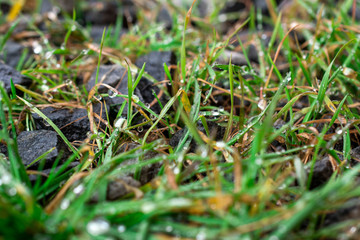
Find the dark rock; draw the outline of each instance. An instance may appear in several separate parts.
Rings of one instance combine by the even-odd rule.
[[[54,7],[60,9],[57,11],[62,11],[71,14],[74,8],[75,10],[76,8],[76,3],[80,1],[78,0],[59,0],[55,1],[47,0],[42,0],[41,3],[40,9],[40,13],[44,13],[49,12],[54,10]]]
[[[326,215],[325,218],[323,225],[326,226],[344,221],[350,220],[353,219],[359,219],[360,217],[360,199],[358,198],[353,198],[344,203],[341,208],[333,212]]]
[[[141,186],[140,182],[136,180],[129,176],[124,176],[110,182],[107,187],[107,200],[115,200],[120,198],[131,192],[131,188],[130,190],[129,187],[139,188]]]
[[[225,50],[223,53],[216,61],[217,64],[226,65],[228,65],[230,61],[230,57],[231,59],[231,63],[234,65],[242,66],[248,64],[244,55],[241,53],[233,51]]]
[[[13,82],[13,83],[25,86],[29,86],[31,82],[28,78],[24,77],[17,71],[13,68],[5,64],[3,64],[0,60],[0,77],[1,75],[0,82],[1,80],[4,84],[4,87],[8,94],[12,93],[11,92],[11,78]]]
[[[128,86],[127,69],[126,69],[120,65],[102,65],[99,69],[98,81],[109,85],[113,87],[118,90],[121,94],[128,95]],[[120,109],[121,105],[125,100],[124,98],[120,97],[115,97],[111,98],[106,96],[105,101],[111,108],[115,112]],[[96,68],[87,84],[87,90],[89,91],[95,86],[96,78]],[[99,85],[98,90],[99,93],[108,93],[108,88]],[[140,101],[144,102],[142,95],[137,87],[134,92],[135,95],[138,96]],[[123,115],[127,115],[127,108],[126,106],[122,114]]]
[[[163,6],[160,10],[156,19],[157,22],[162,23],[167,30],[173,29],[172,28],[172,22],[173,24],[172,18],[168,10],[164,7]]]
[[[36,131],[25,131],[20,133],[17,138],[18,150],[20,156],[25,166],[27,166],[32,163],[35,159],[39,157],[46,152],[53,148],[55,149],[49,153],[45,158],[44,168],[50,168],[53,164],[61,152],[63,159],[67,157],[69,153],[67,147],[61,138],[60,138],[55,131],[41,130]],[[37,169],[39,166],[39,162],[38,162],[29,167],[31,169]]]
[[[127,0],[123,0],[119,3],[116,1],[98,1],[90,2],[86,10],[85,11],[84,22],[88,24],[95,25],[106,25],[115,24],[117,20],[118,16],[118,12],[121,11],[121,15],[123,16],[123,23],[124,27],[128,27],[130,24],[134,24],[136,21],[136,10],[135,6],[132,1]]]
[[[131,188],[139,188],[141,185],[141,183],[130,176],[120,176],[115,179],[110,181],[107,185],[106,194],[106,200],[111,201],[113,201],[125,196],[126,195],[132,192]],[[98,203],[99,201],[99,191],[95,191],[91,198],[90,199],[89,203]]]
[[[115,32],[115,30],[113,27],[112,30],[109,34],[108,30],[108,26],[106,25],[94,25],[91,27],[90,36],[94,43],[99,43],[100,45],[104,29],[106,28],[106,31],[105,36],[114,36]],[[122,29],[121,31],[120,29],[120,33],[118,37],[121,37],[124,33],[125,35],[126,31]]]
[[[10,12],[11,7],[12,6],[8,3],[1,2],[0,5],[0,11],[4,14],[8,14],[9,10]]]
[[[209,129],[210,134],[210,138],[212,138],[217,141],[222,141],[225,133],[225,128],[220,126],[216,123],[211,121],[207,121],[208,131]],[[183,137],[185,133],[187,128],[185,126],[184,128],[175,133],[172,137],[169,142],[169,145],[175,148],[179,143]],[[197,121],[197,129],[203,133],[206,134],[206,130],[201,121]],[[190,152],[195,152],[197,145],[196,143],[193,139],[190,144]]]
[[[85,22],[90,24],[93,25],[105,25],[114,24],[116,23],[117,15],[117,11],[118,5],[116,2],[98,1],[99,2],[94,2],[90,3],[87,10],[85,14]]]
[[[23,52],[26,48],[22,45],[13,41],[10,40],[6,42],[6,44],[3,49],[2,54],[0,54],[0,60],[1,60],[8,65],[15,69],[17,66],[21,57]],[[24,63],[29,58],[29,54],[26,55]]]
[[[160,51],[154,51],[140,57],[136,60],[135,65],[140,68],[142,67],[144,63],[146,63],[145,70],[148,74],[155,78],[158,81],[163,81],[165,78],[165,73],[163,64],[166,63],[168,67],[169,66],[176,63],[176,60],[174,54],[170,51],[158,52]]]
[[[329,159],[329,157],[325,157],[321,159],[316,161],[315,164],[312,177],[310,189],[313,189],[322,185],[328,182],[333,173],[333,171],[331,163]]]
[[[255,45],[254,44],[250,44],[247,50],[247,54],[248,58],[251,62],[259,63],[259,60],[258,51]]]
[[[148,54],[140,57],[136,60],[135,65],[140,68],[142,68],[143,64],[146,63],[145,68],[145,72],[146,72],[153,77],[158,81],[162,81],[166,79],[165,77],[164,62],[168,66],[175,64],[175,57],[173,53],[169,51],[164,52],[151,52]],[[146,103],[150,103],[154,101],[155,97],[153,94],[153,90],[157,94],[159,94],[160,90],[157,86],[154,86],[152,82],[148,80],[143,76],[137,87],[137,88],[141,93],[143,99]],[[158,113],[162,110],[157,102],[151,109]],[[164,100],[164,98],[160,98],[160,100]]]
[[[160,162],[152,164],[150,164],[142,167],[140,173],[140,178],[137,180],[143,185],[151,181],[158,173],[162,164]],[[127,144],[123,144],[117,151],[117,154],[119,154],[126,151],[129,151],[140,146],[142,146],[141,145],[134,143],[125,143]],[[132,165],[137,164],[140,162],[139,158],[135,158],[131,159],[128,159],[122,162],[119,166],[121,168],[125,168]],[[145,161],[155,157],[159,155],[157,152],[150,151],[146,151],[148,152],[145,152],[141,161]],[[124,176],[128,176],[133,177],[136,169],[132,169],[124,173]],[[144,151],[140,149],[139,151]]]
[[[40,11],[41,14],[52,11],[53,10],[53,6],[51,2],[49,1],[51,0],[42,0],[41,4]]]
[[[90,123],[88,118],[88,114],[86,109],[77,108],[71,109],[64,108],[58,109],[52,107],[48,107],[41,110],[55,125],[59,128],[69,141],[79,141],[84,140],[87,136],[87,134],[90,130]],[[32,116],[35,122],[37,129],[41,129],[52,130],[53,128],[41,117],[37,114],[35,112]],[[104,108],[99,104],[93,104],[93,112],[101,116],[103,120],[106,120],[106,112]],[[94,117],[95,124],[99,124],[99,118]],[[100,128],[105,128],[105,124],[100,124]]]

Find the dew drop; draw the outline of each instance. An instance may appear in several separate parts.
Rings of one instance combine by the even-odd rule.
[[[45,85],[41,85],[40,88],[40,90],[44,92],[49,90],[49,86]]]
[[[340,135],[344,132],[343,131],[342,129],[338,129],[337,131],[336,129],[336,132],[339,136]]]
[[[45,127],[49,127],[50,126],[49,122],[45,121],[47,120],[42,120],[43,123]]]
[[[138,103],[139,101],[139,97],[136,95],[132,95],[132,97],[131,98],[134,103]]]
[[[86,227],[88,232],[93,235],[96,236],[106,233],[109,230],[110,226],[109,222],[104,219],[96,219],[94,220],[89,222]]]
[[[118,231],[118,232],[122,233],[126,231],[126,227],[123,225],[119,225],[117,229]]]
[[[33,49],[33,52],[36,54],[40,54],[43,50],[42,46],[38,43],[40,42],[35,41],[32,45]]]
[[[9,196],[15,196],[17,194],[17,190],[14,188],[10,188],[8,191]]]
[[[71,86],[72,84],[72,80],[71,79],[67,79],[66,78],[65,83],[67,86]]]
[[[127,119],[123,118],[124,117],[120,117],[114,121],[114,127],[117,128],[122,129],[126,128],[127,124]]]
[[[64,210],[68,208],[70,204],[70,200],[68,199],[63,199],[61,202],[60,207],[63,211]]]
[[[255,162],[257,165],[261,165],[263,162],[262,158],[256,158]]]
[[[214,116],[219,116],[220,115],[219,111],[215,110],[213,110],[212,112],[211,110],[211,115]]]
[[[226,143],[222,141],[218,141],[217,143],[216,141],[216,146],[219,148],[225,148],[226,147]]]
[[[49,51],[45,53],[45,59],[49,59],[53,56],[53,52],[55,51]]]
[[[258,102],[258,107],[262,110],[264,110],[266,108],[267,104],[266,100],[262,99]]]
[[[142,205],[141,209],[143,213],[149,213],[155,210],[156,209],[156,205],[154,203],[150,202],[146,202]]]
[[[113,98],[117,96],[117,92],[115,92],[109,89],[108,92],[109,97],[112,98]]]
[[[173,231],[173,227],[171,226],[166,226],[165,231],[168,232],[172,232]]]
[[[45,96],[47,99],[47,100],[51,101],[53,99],[53,95],[49,93],[46,93]]]
[[[357,228],[358,227],[352,226],[349,231],[349,232],[351,235],[356,233],[357,232]]]
[[[94,95],[94,98],[99,101],[103,100],[102,99],[102,97],[99,93],[98,95]]]
[[[78,186],[74,188],[73,192],[77,195],[81,194],[84,190],[85,189],[83,184],[79,184]]]
[[[201,231],[196,235],[196,240],[205,240],[206,238],[206,234],[203,230],[199,230]]]

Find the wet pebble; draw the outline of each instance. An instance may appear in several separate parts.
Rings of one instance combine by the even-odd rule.
[[[88,117],[88,113],[86,109],[80,108],[72,108],[74,109],[65,108],[57,109],[52,107],[48,107],[41,110],[56,126],[60,128],[62,132],[65,136],[70,142],[75,141],[79,141],[84,140],[87,136],[87,134],[90,130],[90,123]],[[35,122],[37,130],[38,129],[53,130],[52,126],[36,113],[33,113],[32,116]],[[104,105],[98,104],[93,104],[93,112],[100,116],[100,112],[103,120],[106,120],[106,111]],[[94,117],[95,124],[99,124],[99,118]],[[100,128],[105,129],[105,124],[100,124]]]
[[[61,138],[60,138],[55,131],[43,130],[36,130],[34,131],[27,131],[21,132],[18,136],[17,141],[19,154],[25,166],[29,165],[36,159],[48,151],[54,148],[45,158],[44,168],[50,168],[53,164],[61,152],[62,154],[62,159],[66,159],[69,154],[69,150]],[[39,166],[39,161],[28,168],[30,169],[37,169]]]
[[[25,86],[29,86],[31,83],[30,79],[27,78],[22,76],[20,73],[10,66],[5,64],[0,61],[0,77],[1,75],[0,81],[4,83],[4,87],[8,94],[12,93],[11,92],[11,78],[13,82],[13,83]]]

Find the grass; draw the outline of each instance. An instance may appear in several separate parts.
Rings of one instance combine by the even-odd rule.
[[[43,49],[26,61],[26,51],[22,54],[17,68],[34,83],[28,88],[12,83],[10,97],[0,85],[0,139],[8,154],[0,154],[0,239],[44,238],[61,239],[347,239],[358,239],[359,216],[348,215],[338,210],[346,207],[355,214],[359,204],[360,188],[357,184],[360,166],[351,162],[359,161],[353,151],[359,144],[359,82],[360,62],[358,21],[349,13],[353,0],[324,5],[316,1],[295,1],[288,11],[279,12],[275,1],[268,1],[271,6],[269,16],[253,8],[245,12],[226,34],[220,33],[225,27],[219,18],[222,1],[212,1],[216,6],[207,18],[199,18],[197,1],[189,2],[188,9],[177,7],[169,0],[165,4],[171,6],[173,25],[171,30],[165,31],[162,26],[149,18],[149,9],[138,7],[138,22],[119,38],[123,19],[118,17],[115,25],[104,29],[100,45],[91,43],[87,31],[93,26],[82,27],[77,22],[83,13],[78,9],[65,17],[64,28],[50,33],[41,32],[32,22],[28,25],[32,33],[38,33],[37,41]],[[37,113],[54,129],[72,151],[70,156],[60,165],[61,154],[46,176],[42,178],[43,160],[50,151],[45,153],[33,162],[40,162],[38,171],[26,169],[19,156],[16,141],[19,131],[36,129],[31,113]],[[44,105],[86,107],[91,126],[88,138],[77,145],[67,139],[60,128],[39,110]],[[177,58],[177,64],[169,66],[164,63],[165,82],[152,77],[144,70],[149,63],[138,69],[133,63],[138,56],[157,50],[172,50]],[[107,85],[108,93],[98,93],[100,64],[109,63],[120,64],[126,68],[128,92],[121,93]],[[108,183],[118,181],[118,176],[131,175],[138,180],[151,164],[160,166],[157,175],[139,188],[122,182],[128,190],[127,194],[113,201],[106,200]],[[105,103],[105,97],[121,97],[125,99],[114,121],[106,111],[105,128],[101,129],[95,122],[93,112],[95,102]],[[166,101],[154,92],[155,98],[161,109],[158,113],[136,96],[135,90],[143,76],[160,86]],[[2,54],[20,21],[15,9],[6,33],[0,36],[0,50]],[[96,86],[89,92],[76,81],[96,69]],[[319,164],[324,161],[329,163],[333,172],[324,177],[318,173]],[[242,52],[247,65],[235,66],[234,51]],[[177,146],[171,146],[169,141],[180,128],[185,132],[178,140]],[[222,65],[221,58],[226,49],[234,52],[229,61]],[[50,41],[52,33],[63,38],[60,44]],[[250,43],[258,49],[257,60],[251,54]],[[223,133],[219,139],[212,131],[213,124]],[[5,25],[10,20],[2,12],[0,22]],[[329,221],[334,214],[338,214],[339,221]],[[38,174],[31,183],[29,174]],[[74,162],[80,163],[74,168],[67,168]],[[204,128],[203,132],[198,130],[200,122]],[[134,149],[125,146],[136,143]],[[126,117],[122,113],[127,106]]]

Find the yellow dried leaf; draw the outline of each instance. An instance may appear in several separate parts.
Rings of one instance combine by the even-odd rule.
[[[14,4],[13,4],[7,17],[7,22],[11,22],[14,21],[21,11],[25,3],[25,0],[14,0]]]
[[[181,101],[187,114],[190,114],[191,109],[191,105],[188,97],[185,91],[182,92]]]
[[[336,107],[332,102],[326,94],[324,98],[327,108],[332,112],[335,113],[336,111]]]

